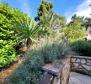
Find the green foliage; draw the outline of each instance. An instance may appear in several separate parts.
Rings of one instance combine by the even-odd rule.
[[[11,34],[15,33],[12,31],[12,23],[11,25],[12,20],[9,18],[11,18],[11,14],[8,13],[10,13],[10,9],[7,4],[0,4],[0,29],[1,33],[0,31],[0,37],[3,39],[7,39],[13,35]]]
[[[66,28],[63,29],[63,33],[64,32],[66,37],[69,39],[78,39],[83,37],[84,36],[83,25],[82,27],[83,23],[83,17],[79,17],[75,15],[72,17],[72,21],[68,24]]]
[[[18,19],[18,24],[19,22],[20,24],[20,20],[19,19],[23,19],[24,15],[25,17],[26,15],[17,9],[9,7],[8,4],[4,3],[0,3],[0,29],[1,33],[0,31],[0,36],[2,39],[6,39],[10,38],[8,39],[15,38],[16,33],[13,28],[13,26],[17,24],[16,20]],[[12,36],[13,36],[13,37],[12,38]]]
[[[18,43],[22,42],[28,45],[29,45],[29,42],[31,45],[31,41],[32,42],[34,38],[36,38],[37,33],[38,33],[41,28],[40,29],[39,25],[38,25],[29,17],[25,16],[21,19],[19,19],[19,22],[18,21],[16,18],[17,25],[14,26],[14,29],[17,33],[16,37],[18,42]]]
[[[76,30],[81,29],[83,29],[83,17],[78,16],[74,15],[74,17],[73,15],[71,19],[72,21],[66,26],[73,28],[74,29],[78,29]]]
[[[37,13],[37,17],[34,19],[37,21],[41,21],[42,24],[44,22],[40,19],[43,19],[42,16],[48,17],[49,12],[51,12],[53,7],[53,4],[44,0],[42,0],[41,3],[41,4],[38,9]]]
[[[44,64],[43,61],[43,60],[40,55],[41,54],[40,51],[34,50],[35,51],[31,51],[28,55],[30,56],[25,60],[25,62],[20,65],[17,69],[10,77],[10,83],[13,84],[36,84],[37,83],[39,79],[41,79],[42,74],[43,74],[41,70],[41,66]]]
[[[40,33],[44,35],[49,35],[55,31],[59,30],[61,28],[65,25],[66,22],[65,17],[61,16],[58,15],[53,12],[52,7],[53,9],[53,4],[47,1],[43,0],[42,1],[37,11],[37,17],[35,17],[35,20],[39,22],[37,23],[43,27],[41,31],[40,30],[39,35]]]
[[[6,4],[1,4],[0,2],[0,68],[4,67],[12,62],[15,58],[16,54],[14,48],[13,48],[15,44],[16,43],[14,38],[13,37],[15,34],[13,30],[12,29],[13,24],[12,23],[13,20],[12,19],[13,15],[12,17],[12,8],[8,7],[8,5]]]
[[[63,31],[65,33],[65,37],[66,35],[68,39],[76,39],[83,38],[84,34],[84,31],[80,29],[67,28],[64,28]]]
[[[61,55],[66,55],[67,53],[66,49],[68,48],[68,47],[65,42],[58,43],[57,41],[57,43],[55,42],[51,44],[45,44],[43,48],[42,46],[41,54],[43,58],[45,63],[47,63],[54,62],[56,58],[57,59],[59,59],[63,56]]]
[[[8,65],[16,58],[16,52],[14,47],[15,47],[17,39],[17,37],[16,37],[18,33],[16,33],[18,32],[14,30],[14,26],[18,24],[19,24],[21,19],[23,20],[23,17],[27,16],[26,15],[17,9],[9,7],[8,4],[4,3],[0,3],[0,68]],[[18,23],[17,21],[18,19]]]
[[[35,19],[42,28],[42,31],[41,29],[38,35],[41,36],[39,35],[44,36],[45,34],[45,36],[50,34],[50,28],[48,28],[50,25],[50,21],[53,15],[53,10],[52,12],[53,4],[44,0],[42,0],[40,5],[37,11],[37,17],[35,17]]]
[[[91,28],[91,18],[85,18],[84,21],[84,25],[86,29],[87,30],[90,26]]]
[[[91,56],[91,42],[82,40],[78,40],[78,41],[71,42],[70,44],[74,51],[75,51],[81,55],[86,56]]]
[[[28,83],[32,84],[36,84],[41,78],[43,74],[43,71],[42,73],[41,68],[44,64],[52,62],[53,64],[54,60],[59,60],[60,58],[60,60],[64,57],[63,54],[63,53],[66,54],[68,50],[67,47],[67,45],[65,45],[65,42],[61,42],[57,41],[57,43],[55,42],[52,43],[48,43],[44,45],[40,44],[40,47],[37,46],[37,48],[29,52],[27,55],[28,58],[25,60],[25,62],[20,65],[17,69],[10,77],[10,83],[13,84],[30,84]]]
[[[2,41],[4,40],[0,40],[0,68],[5,67],[5,66],[10,64],[11,62],[15,60],[16,54],[15,49],[13,48],[16,42],[11,40],[7,41],[7,40]]]
[[[56,14],[53,13],[52,18],[51,16],[50,20],[47,20],[49,24],[49,28],[51,29],[51,33],[54,32],[56,32],[60,30],[64,27],[65,27],[66,23],[65,17],[64,16],[60,16]]]
[[[29,48],[33,39],[36,37],[37,33],[41,28],[32,20],[33,19],[29,17],[25,14],[19,10],[14,8],[9,7],[8,4],[4,3],[0,3],[0,40],[2,43],[0,45],[1,45],[0,48],[1,52],[0,50],[0,67],[2,67],[8,64],[13,61],[16,55],[14,47],[15,45],[20,43],[21,42],[25,43],[25,45],[26,43],[28,48]],[[6,44],[3,44],[4,43]]]

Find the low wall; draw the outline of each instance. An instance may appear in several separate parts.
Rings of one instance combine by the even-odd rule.
[[[89,75],[91,75],[91,57],[79,56],[73,56],[75,57],[71,57],[71,69],[72,71],[76,71],[82,73]]]
[[[68,84],[70,73],[70,58],[65,58],[67,59],[63,60],[63,64],[60,68],[60,71],[58,76],[54,78],[53,84]]]
[[[63,63],[60,67],[59,70],[55,75],[54,71],[56,71],[52,69],[54,67],[51,67],[51,70],[52,72],[48,74],[52,74],[51,75],[52,78],[50,79],[51,81],[45,84],[68,84],[69,82],[69,78],[71,70],[72,71],[74,71],[86,74],[91,76],[91,57],[79,56],[72,56],[67,58],[66,57],[63,61]],[[47,72],[47,73],[51,71],[49,69],[46,70],[45,68],[45,72]],[[45,80],[46,82],[46,79]]]

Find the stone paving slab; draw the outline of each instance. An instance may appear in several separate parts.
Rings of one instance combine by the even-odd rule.
[[[42,69],[43,70],[54,76],[57,76],[59,72],[59,70],[55,65],[51,64],[47,64],[43,66]]]
[[[69,84],[91,84],[91,77],[89,76],[78,73],[74,72],[71,72],[69,82]]]

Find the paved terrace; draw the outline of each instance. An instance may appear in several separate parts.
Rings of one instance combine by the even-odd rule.
[[[91,77],[89,76],[78,73],[74,72],[71,72],[69,82],[69,84],[91,84]]]

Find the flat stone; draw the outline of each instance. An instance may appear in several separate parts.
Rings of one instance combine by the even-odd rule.
[[[42,69],[43,70],[53,75],[57,76],[59,72],[59,69],[55,66],[52,64],[47,64],[43,66]]]

